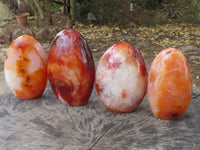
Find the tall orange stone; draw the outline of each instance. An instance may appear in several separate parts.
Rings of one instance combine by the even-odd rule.
[[[150,68],[148,79],[148,83],[147,92],[148,102],[152,112],[155,116],[161,119],[170,119],[168,120],[176,119],[180,118],[185,112],[187,109],[190,103],[192,94],[192,80],[190,71],[189,66],[185,57],[181,51],[175,48],[168,48],[163,50],[162,50],[154,59]]]

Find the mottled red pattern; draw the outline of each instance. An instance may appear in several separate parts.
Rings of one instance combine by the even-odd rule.
[[[66,29],[57,34],[57,35],[53,41],[50,50],[48,58],[48,68],[47,66],[48,77],[52,88],[58,100],[62,102],[61,98],[69,105],[74,106],[78,106],[83,105],[87,103],[91,94],[93,87],[95,75],[95,68],[93,58],[91,54],[90,50],[84,38],[77,32],[71,29]]]
[[[108,53],[104,58],[106,63],[106,67],[109,69],[115,68],[119,68],[121,64],[121,63],[118,59],[113,57],[112,53]]]

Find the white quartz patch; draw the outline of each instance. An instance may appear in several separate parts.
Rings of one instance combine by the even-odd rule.
[[[42,68],[44,68],[44,65],[41,59],[41,58],[35,50],[30,50],[30,52],[28,58],[30,59],[30,63],[28,65],[28,70],[26,70],[30,72],[28,73],[33,73],[39,69]]]
[[[18,90],[20,91],[22,87],[21,86],[22,78],[18,76],[17,71],[16,61],[20,60],[19,59],[20,53],[17,52],[11,48],[10,48],[7,55],[8,58],[5,60],[4,69],[4,73],[6,81],[8,85],[11,90]],[[21,51],[21,49],[18,50]]]
[[[7,83],[11,90],[19,90],[19,92],[22,88],[21,84],[22,80],[22,78],[18,76],[17,75],[16,71],[15,70],[11,70],[5,69],[4,72],[6,80]]]
[[[136,106],[138,102],[143,96],[145,89],[144,91],[145,86],[144,88],[145,79],[142,78],[140,73],[138,70],[137,66],[134,66],[130,64],[127,64],[123,61],[119,68],[116,68],[108,69],[104,66],[102,66],[97,70],[97,74],[96,79],[99,85],[99,87],[103,88],[102,92],[100,94],[100,99],[102,99],[103,100],[105,105],[110,106],[110,105],[115,106],[121,106],[123,105],[128,107],[131,106]],[[126,92],[125,97],[121,96],[124,91]]]

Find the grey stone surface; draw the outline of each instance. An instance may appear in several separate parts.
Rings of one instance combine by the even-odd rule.
[[[139,107],[133,113],[119,114],[108,111],[101,103],[94,89],[87,105],[79,107],[67,107],[59,103],[57,100],[48,84],[46,89],[41,97],[33,100],[23,101],[19,100],[11,93],[6,84],[3,71],[3,63],[1,60],[0,81],[1,81],[0,88],[0,150],[88,150],[108,150],[130,150],[147,149],[153,150],[157,149],[168,150],[174,149],[175,150],[200,150],[200,104],[199,79],[194,81],[195,86],[193,92],[193,96],[189,108],[181,119],[172,121],[166,120],[160,120],[153,116],[148,105],[146,96]],[[161,47],[156,47],[147,42],[135,42],[134,45],[145,54],[143,55],[148,70],[156,53],[161,50]],[[191,46],[180,47],[184,51],[192,69],[197,71],[191,72],[194,79],[199,72],[199,66],[192,62],[195,61],[199,61],[199,49]],[[99,58],[104,53],[105,49],[101,50],[93,51],[93,55],[95,60],[95,65],[97,66]],[[0,47],[0,52],[6,53],[6,47]],[[44,46],[46,52],[48,52],[48,44]],[[107,42],[105,47],[111,46]],[[0,57],[6,57],[3,53]],[[95,45],[95,43],[90,43],[90,45]]]
[[[110,149],[116,150],[127,149],[133,150],[136,149],[196,149],[196,150],[200,148],[200,97],[194,98],[192,100],[189,108],[182,118],[174,121],[164,120],[160,120],[153,116],[149,108],[146,97],[135,112],[124,114],[118,114],[106,110],[99,100],[95,91],[93,93],[87,105],[79,107],[67,107],[59,103],[51,90],[49,86],[41,97],[35,100],[21,101],[10,93],[0,96],[0,150],[30,150],[35,149],[52,150],[91,149],[95,150]]]

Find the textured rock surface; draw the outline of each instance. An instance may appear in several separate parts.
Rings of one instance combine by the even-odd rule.
[[[199,112],[200,103],[199,98],[193,99],[189,108],[185,115],[180,120],[172,121],[160,120],[153,116],[148,106],[146,97],[144,100],[135,112],[126,114],[119,114],[108,111],[99,101],[95,92],[94,91],[87,105],[80,107],[67,107],[58,103],[49,87],[42,96],[36,100],[30,101],[20,101],[11,94],[6,94],[0,97],[0,149],[4,150],[21,149],[25,150],[32,149],[46,149],[50,150],[73,149],[93,149],[97,150],[108,149],[153,149],[157,148],[170,149],[198,149],[200,145],[199,141],[200,137],[200,130],[199,126],[200,122],[200,110]]]
[[[192,99],[189,108],[180,120],[172,121],[164,120],[160,120],[153,116],[148,105],[147,98],[145,97],[140,106],[134,112],[125,114],[119,114],[108,111],[101,103],[94,89],[87,105],[79,107],[67,107],[59,103],[50,88],[49,83],[42,97],[35,100],[27,101],[20,101],[11,93],[5,82],[1,61],[0,68],[0,118],[0,150],[31,150],[35,149],[48,150],[84,150],[88,149],[97,150],[107,149],[120,150],[125,149],[129,150],[148,149],[154,150],[155,149],[181,149],[185,150],[192,149],[196,150],[200,149],[200,103],[199,80],[196,79],[197,73],[199,76],[199,66],[192,61],[199,61],[199,49],[191,46],[184,46],[180,48],[185,53],[192,71],[192,75],[195,86],[194,86]],[[148,71],[153,58],[154,54],[164,48],[161,47],[156,47],[148,43],[142,42],[138,43],[131,43],[149,55],[144,56]],[[96,66],[100,56],[105,52],[103,51],[97,51],[93,53]],[[6,53],[5,48],[1,47],[0,48],[1,53]],[[106,42],[105,47],[110,46]],[[49,45],[45,45],[45,49],[47,49]],[[88,43],[92,45],[93,43]]]

